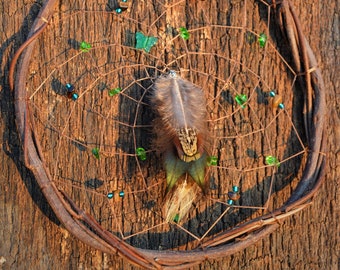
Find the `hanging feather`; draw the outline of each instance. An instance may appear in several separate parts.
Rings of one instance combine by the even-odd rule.
[[[155,120],[154,127],[157,138],[156,144],[160,150],[164,155],[167,178],[167,185],[166,194],[173,188],[177,181],[184,173],[188,173],[201,188],[205,192],[206,188],[205,173],[205,169],[207,161],[206,147],[207,131],[206,119],[207,115],[206,110],[206,103],[203,92],[201,89],[190,82],[179,77],[173,70],[168,75],[159,77],[155,82],[153,95],[151,99],[155,109],[158,112],[159,118]]]
[[[197,197],[199,192],[199,187],[192,182],[188,182],[185,176],[185,180],[181,179],[177,182],[176,186],[174,189],[174,191],[167,194],[164,205],[165,215],[165,220],[168,222],[173,222],[178,223],[185,218],[189,211],[194,201]]]

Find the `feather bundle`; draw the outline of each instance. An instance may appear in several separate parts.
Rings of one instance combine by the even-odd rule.
[[[157,146],[164,155],[165,161],[165,167],[167,175],[167,187],[166,194],[170,191],[177,181],[184,173],[188,173],[204,192],[206,187],[205,178],[205,170],[207,159],[206,148],[207,130],[206,119],[207,115],[206,110],[206,103],[203,91],[192,83],[179,77],[173,70],[167,75],[159,77],[155,82],[153,95],[151,99],[153,106],[158,113],[159,117],[154,123],[154,127],[157,138]]]

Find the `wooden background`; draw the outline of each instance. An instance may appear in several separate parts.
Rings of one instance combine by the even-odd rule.
[[[0,108],[1,122],[0,126],[2,147],[0,156],[2,168],[0,180],[0,266],[4,269],[136,269],[118,257],[104,254],[85,245],[67,232],[58,222],[46,203],[29,171],[25,169],[21,160],[21,149],[16,131],[14,116],[13,98],[8,86],[8,67],[14,52],[24,41],[34,19],[38,13],[40,6],[39,1],[26,0],[10,1],[0,0],[0,21],[2,25],[0,33],[0,87],[1,103]],[[340,5],[339,1],[298,1],[293,2],[301,19],[306,36],[316,54],[317,59],[324,76],[329,113],[327,124],[328,160],[326,179],[313,204],[302,212],[285,221],[279,229],[268,237],[243,251],[219,260],[207,261],[194,269],[338,269],[340,265],[340,227],[339,223],[340,203],[339,179],[340,171],[337,167],[340,162],[340,94],[339,90],[340,58],[340,20],[339,15]]]

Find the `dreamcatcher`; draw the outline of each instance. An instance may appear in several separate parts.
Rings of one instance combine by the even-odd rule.
[[[323,82],[313,54],[304,36],[293,8],[287,0],[279,4],[260,1],[178,1],[150,0],[146,1],[105,1],[92,4],[81,1],[59,5],[58,13],[54,8],[56,1],[47,1],[35,23],[29,38],[18,51],[11,67],[10,83],[15,90],[16,117],[25,155],[25,164],[34,174],[51,207],[68,230],[84,242],[107,253],[118,253],[133,263],[146,268],[186,268],[209,258],[215,258],[233,253],[250,245],[276,229],[279,221],[305,208],[319,187],[324,170],[324,155],[323,126],[325,110]],[[291,49],[285,52],[273,25],[274,12]],[[22,57],[17,68],[14,85],[13,75],[16,61],[23,51]]]

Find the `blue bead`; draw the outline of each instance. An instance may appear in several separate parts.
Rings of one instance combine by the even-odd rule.
[[[120,14],[121,12],[122,14],[122,9],[121,8],[117,8],[115,9],[116,13]]]
[[[110,193],[107,194],[107,198],[112,199],[114,195],[111,191]]]
[[[66,87],[67,91],[72,92],[74,90],[74,86],[72,84],[68,83],[67,82]]]
[[[230,205],[233,205],[234,201],[230,199],[226,202]]]
[[[76,101],[78,99],[79,95],[77,93],[73,93],[71,99],[72,97],[72,100]]]
[[[119,197],[121,197],[121,198],[125,196],[125,195],[124,191],[120,191],[119,193]]]
[[[281,103],[277,106],[281,109],[284,109],[284,105],[285,104]]]
[[[275,95],[276,95],[274,91],[270,91],[269,95],[271,96],[269,97],[275,97]]]

